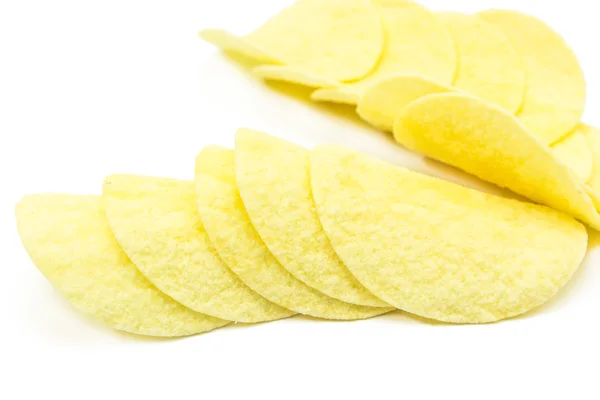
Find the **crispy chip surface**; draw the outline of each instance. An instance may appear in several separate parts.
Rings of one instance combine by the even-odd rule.
[[[575,55],[565,42],[564,39],[543,22],[533,17],[513,11],[494,10],[483,12],[477,15],[501,30],[523,60],[526,73],[526,87],[522,106],[517,115],[524,124],[546,144],[553,144],[574,129],[581,119],[584,110],[586,95],[586,87],[583,73]]]
[[[525,87],[525,71],[523,61],[507,39],[495,26],[476,16],[457,13],[441,13],[437,15],[448,29],[457,47],[459,61],[453,85],[458,89],[477,96],[500,106],[512,113],[516,113],[522,104]]]
[[[16,211],[19,234],[26,249],[36,266],[66,299],[80,311],[105,323],[114,328],[132,333],[153,336],[183,336],[209,331],[223,326],[230,322],[191,311],[155,288],[136,268],[121,249],[110,229],[104,213],[101,198],[97,196],[51,195],[26,196],[17,206]]]
[[[309,152],[303,148],[281,139],[258,132],[240,128],[236,136],[235,163],[237,182],[243,202],[254,227],[271,252],[284,268],[295,277],[311,287],[331,297],[354,304],[378,307],[390,307],[385,303],[364,288],[341,261],[333,249],[321,226],[315,207],[311,192],[309,165]]]
[[[311,176],[313,191],[321,222],[337,253],[362,284],[390,304],[407,311],[427,318],[456,323],[486,323],[522,314],[546,302],[568,281],[583,259],[587,246],[587,233],[584,227],[568,215],[546,207],[490,195],[391,165],[339,147],[319,146],[311,154]]]
[[[110,227],[124,251],[144,275],[163,292],[193,310],[224,319],[240,322],[262,322],[288,317],[294,313],[268,301],[245,285],[226,265],[219,257],[200,221],[197,209],[194,182],[170,179],[127,175],[114,175],[106,178],[103,188],[103,198]]]
[[[580,124],[570,134],[552,146],[553,154],[566,165],[571,168],[580,181],[585,183],[591,178],[593,165],[592,153],[584,132],[585,128],[584,124]]]
[[[391,74],[406,75],[418,75],[443,84],[452,84],[457,63],[455,45],[448,32],[432,12],[412,1],[404,0],[372,0],[382,21],[386,41],[381,59],[374,71],[365,78],[355,83],[329,89],[322,89],[314,92],[312,96],[313,100],[337,102],[351,104],[356,104],[367,88],[379,80]]]
[[[254,228],[246,211],[238,191],[235,179],[234,151],[213,146],[204,149],[197,158],[196,179],[198,206],[203,223],[221,257],[238,276],[251,288],[273,302],[300,313],[320,318],[348,320],[368,318],[390,311],[392,308],[378,308],[354,305],[331,298],[309,287],[297,279],[280,264],[270,252]],[[224,169],[219,172],[217,165]]]
[[[446,93],[426,96],[414,102],[405,109],[395,124],[394,135],[397,141],[409,149],[464,170],[484,180],[509,189],[533,200],[569,214],[595,228],[600,228],[600,218],[584,188],[573,172],[554,155],[549,148],[532,135],[518,119],[500,108],[475,97],[459,93]]]

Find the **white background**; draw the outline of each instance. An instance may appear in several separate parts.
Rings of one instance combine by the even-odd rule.
[[[391,139],[361,123],[344,107],[316,105],[305,100],[308,91],[264,84],[197,37],[198,29],[218,26],[244,34],[290,1],[230,0],[156,1],[112,0],[94,1],[0,0],[0,153],[1,170],[0,223],[0,307],[0,398],[121,399],[201,398],[212,399],[239,396],[264,399],[316,398],[495,399],[547,398],[600,399],[598,377],[600,354],[600,253],[592,251],[571,283],[551,303],[521,318],[484,326],[454,326],[425,323],[398,313],[366,321],[346,323],[317,321],[298,317],[273,323],[225,328],[208,334],[177,340],[145,339],[112,331],[76,313],[54,290],[30,262],[16,235],[13,207],[23,194],[46,192],[98,193],[104,176],[115,172],[193,178],[193,157],[208,143],[231,145],[235,129],[245,125],[309,146],[324,142],[344,144],[394,162],[494,192],[495,188],[400,149]],[[487,8],[513,8],[539,16],[564,35],[577,53],[587,76],[589,95],[585,121],[600,125],[600,60],[598,42],[600,34],[595,1],[441,1],[421,1],[434,10],[478,11]],[[591,245],[600,243],[597,234],[591,233]]]

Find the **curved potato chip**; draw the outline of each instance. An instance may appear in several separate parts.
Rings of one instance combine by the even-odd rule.
[[[438,16],[447,26],[458,49],[458,65],[453,87],[441,84],[425,77],[400,75],[384,78],[367,88],[358,103],[357,112],[366,121],[376,127],[385,131],[392,131],[394,122],[404,108],[417,99],[426,95],[461,90],[474,94],[514,112],[518,109],[522,101],[525,83],[525,74],[521,59],[504,36],[492,25],[477,17],[455,13],[443,13]]]
[[[405,109],[395,124],[394,135],[397,141],[409,149],[456,167],[494,184],[511,190],[535,201],[567,213],[597,229],[600,228],[600,217],[584,188],[572,171],[555,157],[549,148],[528,132],[518,119],[501,108],[474,97],[459,93],[446,93],[426,96],[414,102]]]
[[[201,219],[215,247],[223,259],[236,274],[251,288],[269,300],[284,307],[301,313],[320,318],[346,320],[369,318],[393,310],[389,308],[378,308],[354,305],[331,298],[311,288],[295,278],[284,268],[277,261],[259,237],[250,220],[239,195],[234,176],[234,151],[213,146],[204,149],[197,158],[196,172],[197,198]],[[229,171],[216,171],[215,165],[205,162],[217,158],[222,158],[217,164]]]
[[[295,4],[276,15],[255,31],[242,38],[216,30],[203,31],[201,36],[217,46],[236,51],[263,61],[271,62],[276,61],[284,65],[280,67],[284,72],[289,67],[298,77],[305,73],[310,77],[320,77],[328,81],[339,82],[362,78],[372,70],[380,57],[383,46],[383,35],[381,22],[374,8],[368,0],[298,0]],[[276,73],[273,78],[289,77],[289,73]]]
[[[226,51],[230,51],[238,53],[250,58],[266,63],[280,64],[284,63],[282,62],[250,42],[246,40],[221,29],[208,29],[200,32],[199,36],[206,41]]]
[[[458,59],[458,66],[453,84],[455,88],[480,97],[504,108],[511,113],[517,112],[522,104],[525,87],[525,71],[522,60],[505,36],[493,25],[476,16],[457,13],[441,13],[437,15],[448,29],[457,47]]]
[[[296,278],[313,288],[329,296],[349,303],[377,307],[390,307],[386,303],[376,297],[362,286],[341,261],[333,249],[319,222],[311,192],[309,166],[309,151],[284,140],[255,131],[240,129],[236,135],[235,164],[237,182],[242,200],[254,227],[268,248],[282,266]]]
[[[70,303],[83,313],[101,321],[116,329],[137,334],[155,336],[184,336],[208,331],[224,326],[230,322],[198,313],[184,307],[159,291],[141,274],[122,251],[109,228],[100,196],[50,195],[27,196],[17,205],[16,212],[18,228],[21,239],[34,264]]]
[[[592,170],[586,186],[588,191],[595,203],[598,210],[600,210],[600,130],[587,124],[580,124],[580,128],[586,138],[592,157]]]
[[[317,90],[310,97],[314,100],[353,104],[357,104],[360,98],[367,88],[379,79],[391,74],[406,75],[418,75],[442,83],[452,84],[457,63],[455,46],[451,37],[448,32],[432,12],[412,1],[406,0],[373,0],[374,5],[378,12],[382,21],[386,41],[381,59],[374,71],[365,78],[357,82],[335,88]]]
[[[552,151],[555,156],[565,164],[572,169],[581,182],[585,183],[591,178],[593,164],[592,155],[585,135],[583,132],[583,124],[579,124],[573,132],[552,146]]]
[[[280,66],[267,65],[254,68],[252,71],[255,75],[264,79],[275,80],[298,84],[309,87],[319,88],[324,87],[335,87],[341,85],[338,81],[306,71],[296,67],[290,66]]]
[[[449,92],[455,92],[454,88],[440,84],[434,82],[419,76],[391,76],[381,80],[367,89],[362,97],[359,101],[357,108],[357,112],[361,118],[376,128],[389,132],[393,131],[394,122],[404,109],[415,100],[430,94]]]
[[[546,302],[568,281],[583,259],[587,248],[587,232],[582,225],[567,215],[546,207],[490,195],[391,165],[339,147],[320,146],[311,153],[311,176],[314,195],[321,221],[337,253],[363,285],[390,304],[408,312],[428,318],[455,323],[487,323],[522,314]]]
[[[575,55],[565,42],[564,39],[543,22],[533,17],[513,11],[494,10],[483,12],[477,15],[501,30],[523,60],[526,73],[526,84],[523,103],[517,115],[526,126],[546,144],[552,144],[573,130],[582,117],[585,104],[586,90],[583,73]]]
[[[200,221],[197,209],[194,183],[171,179],[124,175],[114,175],[106,178],[103,188],[103,198],[109,224],[117,240],[127,255],[142,273],[163,292],[190,309],[227,320],[250,323],[268,321],[288,317],[294,313],[268,301],[247,287],[220,259]]]

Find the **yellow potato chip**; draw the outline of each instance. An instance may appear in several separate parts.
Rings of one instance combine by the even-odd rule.
[[[592,156],[592,170],[589,178],[587,182],[587,190],[594,201],[598,210],[600,210],[600,130],[587,124],[579,124],[581,131],[585,136]]]
[[[383,35],[381,22],[374,8],[368,0],[298,0],[296,3],[269,20],[261,27],[243,38],[218,30],[209,30],[201,32],[201,37],[226,50],[232,50],[265,62],[285,64],[279,67],[283,72],[270,70],[274,79],[281,79],[292,75],[299,79],[306,75],[310,81],[319,77],[327,82],[338,82],[359,79],[369,73],[377,63],[383,48]],[[267,74],[259,69],[257,73],[263,75]]]
[[[283,62],[277,59],[272,55],[267,53],[253,44],[249,41],[220,29],[208,29],[200,32],[199,36],[206,41],[226,51],[234,52],[256,60],[260,62],[276,64],[282,64]]]
[[[426,96],[414,102],[405,109],[395,124],[394,135],[397,141],[409,149],[454,166],[485,180],[518,193],[533,200],[569,214],[595,228],[600,228],[600,218],[584,188],[572,171],[552,154],[551,149],[537,139],[512,115],[500,108],[475,97],[459,93],[445,93]]]
[[[517,115],[526,126],[546,144],[552,144],[573,130],[582,117],[585,104],[586,92],[584,76],[576,57],[563,38],[544,23],[536,18],[513,11],[493,10],[483,12],[478,15],[501,30],[523,60],[526,73],[526,87],[522,106]]]
[[[388,312],[391,308],[378,308],[354,305],[331,298],[311,288],[295,278],[284,268],[278,262],[265,245],[252,225],[239,194],[234,177],[234,151],[213,146],[204,149],[197,158],[196,173],[196,183],[198,207],[202,221],[215,247],[225,262],[248,286],[269,300],[291,310],[319,318],[347,320],[368,318]],[[216,171],[217,165],[228,171]],[[217,158],[222,158],[216,164],[210,163]]]
[[[340,85],[339,81],[306,71],[301,68],[290,66],[266,65],[253,68],[252,72],[259,77],[270,80],[274,80],[292,83],[315,88],[330,87],[336,87]]]
[[[390,304],[404,310],[427,318],[456,323],[486,323],[522,314],[546,302],[568,281],[583,259],[587,248],[587,232],[582,225],[567,215],[546,207],[490,195],[391,165],[339,147],[321,145],[311,153],[311,175],[313,191],[321,222],[337,253],[362,284]]]
[[[159,291],[138,271],[118,245],[108,225],[100,196],[48,195],[26,196],[17,206],[16,211],[19,234],[26,249],[35,265],[66,299],[81,312],[103,322],[116,329],[142,335],[159,336],[184,336],[208,331],[224,326],[230,322],[198,313],[184,307]]]
[[[507,39],[495,26],[476,16],[457,13],[441,13],[437,15],[448,29],[457,47],[459,63],[453,83],[455,88],[477,96],[500,106],[512,113],[517,112],[522,104],[525,87],[525,71],[522,59]]]
[[[585,135],[583,132],[583,124],[579,124],[573,132],[552,146],[552,151],[555,156],[565,164],[572,169],[581,182],[585,183],[591,178],[593,164],[592,155]]]
[[[505,37],[494,26],[475,16],[453,13],[442,13],[437,16],[447,25],[458,51],[458,65],[452,87],[422,76],[395,75],[384,78],[366,88],[358,103],[357,112],[366,121],[376,127],[385,131],[392,131],[394,121],[408,104],[425,95],[455,91],[465,91],[497,104],[513,112],[517,111],[522,102],[525,83],[525,73],[522,61]]]
[[[219,257],[200,221],[197,209],[194,182],[128,175],[113,175],[104,180],[103,197],[109,224],[117,240],[127,255],[144,275],[163,292],[190,309],[220,318],[238,322],[262,322],[288,317],[294,313],[270,302],[247,287],[226,265]]]
[[[319,222],[311,192],[309,168],[309,151],[284,140],[258,132],[240,128],[236,136],[235,165],[238,186],[244,205],[254,227],[270,251],[284,268],[288,270],[293,276],[313,288],[329,296],[350,303],[378,307],[390,307],[386,303],[376,297],[362,286],[341,261],[333,249]]]
[[[381,80],[367,89],[357,105],[357,112],[360,117],[373,126],[377,128],[392,133],[395,120],[408,105],[414,101],[424,96],[431,94],[456,91],[450,86],[439,84],[419,76],[391,76]]]
[[[372,0],[382,20],[386,41],[381,59],[374,71],[365,78],[355,83],[329,89],[322,89],[314,92],[312,96],[313,100],[353,104],[357,104],[360,98],[367,88],[378,80],[391,74],[406,75],[418,75],[445,84],[452,84],[457,63],[455,46],[448,32],[432,12],[412,1],[406,0]]]

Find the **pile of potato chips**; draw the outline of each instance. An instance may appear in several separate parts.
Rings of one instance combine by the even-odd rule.
[[[454,323],[486,323],[522,314],[547,301],[567,282],[583,260],[588,245],[585,227],[567,214],[542,206],[493,196],[388,164],[340,147],[321,145],[310,151],[279,138],[243,128],[237,132],[235,150],[209,145],[196,159],[195,182],[128,175],[107,176],[101,196],[51,195],[26,196],[17,206],[17,222],[22,241],[36,266],[75,307],[115,328],[134,333],[159,336],[181,336],[207,331],[233,322],[256,323],[302,314],[325,319],[347,320],[364,319],[399,309],[427,318]]]
[[[325,319],[346,320],[366,319],[398,309],[421,317],[451,323],[489,323],[522,314],[548,301],[567,283],[586,255],[588,235],[583,223],[600,230],[600,132],[580,122],[585,102],[585,82],[575,56],[558,35],[536,18],[509,11],[487,11],[474,16],[452,13],[434,14],[414,2],[402,0],[301,0],[244,38],[219,30],[204,30],[202,37],[221,47],[260,60],[256,75],[314,87],[313,100],[354,104],[360,116],[374,126],[393,132],[398,143],[523,195],[541,205],[494,196],[395,166],[341,147],[322,145],[309,151],[285,140],[247,129],[238,130],[234,150],[213,146],[205,147],[196,159],[194,181],[116,174],[105,179],[101,196],[54,194],[26,196],[16,208],[18,228],[24,246],[40,272],[79,310],[121,331],[154,336],[184,336],[213,330],[231,322],[254,323],[277,320],[299,314]]]
[[[493,10],[471,15],[456,13],[434,13],[410,0],[300,0],[245,37],[238,37],[221,30],[204,30],[200,36],[226,50],[240,53],[263,63],[253,71],[259,76],[313,87],[312,100],[354,105],[360,117],[375,127],[393,133],[396,140],[407,148],[464,170],[485,180],[567,213],[595,228],[600,226],[600,131],[580,121],[584,110],[586,93],[584,77],[575,55],[560,36],[539,19],[513,11]]]

